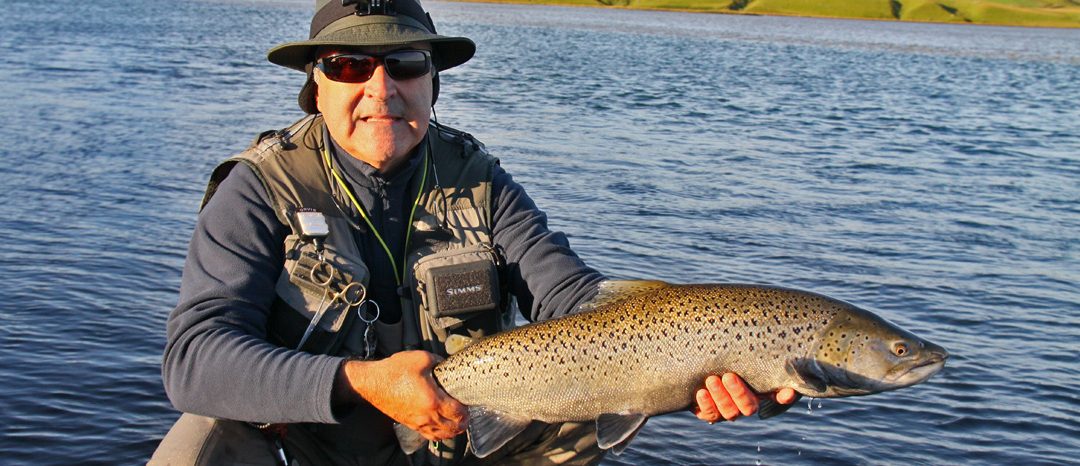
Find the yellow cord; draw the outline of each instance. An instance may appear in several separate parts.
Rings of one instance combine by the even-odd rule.
[[[365,210],[355,197],[352,191],[331,164],[330,155],[325,143],[322,150],[325,163],[330,170],[332,175],[351,201],[371,230],[387,255],[392,265],[396,282],[399,287],[405,282],[405,270],[400,270],[388,246],[369,218]],[[425,150],[424,161],[423,159],[424,171],[409,217],[404,247],[402,267],[406,264],[409,244],[411,238],[412,224],[421,194],[425,188],[428,171],[428,163],[429,151]]]

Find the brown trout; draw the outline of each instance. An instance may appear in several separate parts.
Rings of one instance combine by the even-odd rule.
[[[507,442],[531,422],[597,421],[599,447],[620,453],[651,416],[685,410],[695,404],[694,394],[708,375],[737,372],[756,393],[768,393],[788,386],[802,395],[821,398],[864,395],[905,387],[925,381],[944,366],[947,351],[851,304],[813,293],[770,286],[726,284],[716,285],[676,285],[653,281],[605,282],[598,297],[583,312],[516,328],[472,343],[434,367],[434,376],[447,393],[469,407],[468,438],[473,453],[482,458]],[[758,416],[765,418],[784,412],[791,405],[778,405],[770,400],[763,403]]]

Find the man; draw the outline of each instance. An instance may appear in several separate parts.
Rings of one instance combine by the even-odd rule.
[[[155,453],[152,464],[403,464],[481,462],[466,455],[466,408],[438,388],[430,370],[455,341],[493,333],[512,325],[514,299],[531,321],[567,314],[594,295],[604,276],[586,266],[569,248],[565,235],[547,230],[546,216],[472,136],[429,120],[438,95],[438,72],[468,61],[476,49],[471,39],[438,35],[429,17],[415,0],[318,0],[309,40],[281,45],[269,51],[269,61],[309,74],[298,101],[308,116],[285,130],[263,133],[247,151],[223,163],[213,173],[189,250],[178,305],[170,317],[162,374],[170,400],[184,413]],[[534,425],[483,461],[492,464],[595,464],[602,458],[592,424]],[[754,413],[758,399],[736,375],[707,378],[697,396],[699,417],[710,422]],[[391,428],[396,421],[433,441],[410,459],[402,452]],[[795,393],[786,391],[779,400],[791,403]]]

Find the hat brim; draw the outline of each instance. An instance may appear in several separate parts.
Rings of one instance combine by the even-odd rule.
[[[440,71],[460,65],[471,59],[475,52],[475,42],[465,37],[444,36],[431,33],[425,29],[392,16],[374,17],[356,17],[352,18],[363,18],[363,21],[352,21],[345,19],[323,30],[314,38],[309,40],[282,44],[270,50],[267,57],[270,62],[300,71],[305,71],[305,67],[314,60],[314,54],[319,47],[328,46],[357,47],[406,45],[423,42],[431,44],[435,68]]]

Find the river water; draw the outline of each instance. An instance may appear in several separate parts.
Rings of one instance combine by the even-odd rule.
[[[585,259],[611,276],[689,282],[760,282],[814,290],[858,304],[948,348],[953,355],[943,373],[915,388],[860,398],[805,402],[778,418],[706,425],[684,412],[653,419],[627,451],[606,464],[1067,464],[1080,457],[1080,67],[1080,31],[429,2],[441,32],[472,37],[480,47],[472,62],[444,74],[438,118],[478,136],[528,190]],[[294,101],[302,76],[264,61],[268,47],[306,35],[310,2],[156,1],[48,3],[8,0],[0,24],[0,87],[8,97],[0,109],[3,163],[0,167],[0,297],[0,410],[4,417],[0,446],[6,464],[137,464],[145,461],[177,415],[165,398],[158,373],[166,316],[176,299],[180,270],[206,176],[218,160],[241,149],[261,130],[284,126],[301,115]]]

